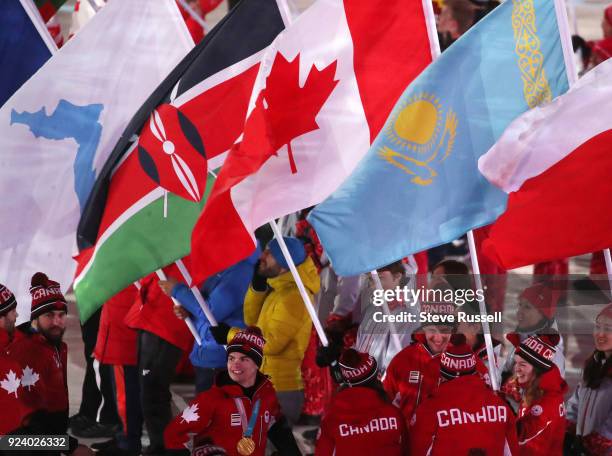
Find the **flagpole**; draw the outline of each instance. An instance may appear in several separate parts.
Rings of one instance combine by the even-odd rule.
[[[51,54],[51,55],[55,55],[58,51],[57,45],[52,38],[36,7],[31,0],[19,0],[21,5],[39,34],[41,38],[47,47]]]
[[[391,337],[399,353],[403,348],[394,322],[390,321],[388,323],[390,327],[391,331]],[[374,281],[377,290],[383,290],[382,284],[377,269],[370,272],[371,276]],[[385,299],[382,299],[382,307],[384,311],[387,315],[391,315],[391,312]]]
[[[202,346],[202,341],[193,323],[189,317],[184,319],[184,320],[191,333],[198,345]],[[160,280],[167,280],[166,276],[162,269],[157,269],[156,273]],[[171,298],[175,306],[180,306],[180,304],[173,296]]]
[[[182,275],[196,299],[206,317],[212,326],[218,326],[218,322],[212,313],[198,287],[194,284],[192,284],[192,278],[190,274],[184,264],[181,258],[175,262],[175,263]]]
[[[476,293],[479,306],[480,314],[487,317],[487,312],[484,299],[484,295],[477,255],[474,237],[473,230],[469,230],[467,234],[468,241],[473,274],[475,279],[475,283],[477,291],[481,289],[481,293]],[[491,385],[494,391],[498,391],[499,389],[496,361],[493,346],[493,344],[488,321],[484,318],[482,322],[483,332],[488,360],[488,366],[490,375]]]
[[[276,222],[273,220],[269,223],[272,229],[278,242],[284,257],[287,263],[301,295],[304,303],[314,325],[323,346],[328,346],[329,342],[318,317],[318,316],[295,265],[295,264],[288,250],[281,232]]]
[[[189,5],[186,0],[176,0],[181,6],[203,29],[206,34],[210,31],[210,26],[205,22],[203,18],[196,13]]]
[[[555,0],[555,9],[560,32],[560,36],[564,57],[564,61],[566,65],[566,72],[570,88],[578,81],[578,75],[573,56],[573,46],[571,40],[571,33],[569,27],[569,22],[564,0]],[[612,291],[612,261],[610,257],[610,248],[603,250],[605,261],[607,274],[611,289]]]
[[[430,42],[432,56],[432,60],[436,59],[440,56],[441,52],[436,28],[435,17],[433,9],[433,4],[431,0],[422,0]],[[496,361],[494,351],[492,339],[488,322],[484,317],[482,324],[486,350],[489,361],[488,369],[490,374],[492,387],[495,391],[499,390]],[[472,229],[467,234],[473,273],[475,277],[476,286],[477,290],[483,290],[474,238]],[[484,299],[478,299],[480,314],[486,317],[487,313],[486,307]]]

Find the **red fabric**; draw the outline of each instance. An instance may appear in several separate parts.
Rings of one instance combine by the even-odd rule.
[[[567,390],[567,383],[561,378],[558,367],[554,366],[551,370],[543,374],[540,378],[539,386],[544,392],[542,397],[529,406],[522,403],[518,414],[517,422],[520,456],[563,455],[563,440],[565,432],[565,424],[564,395]]]
[[[5,354],[6,347],[9,343],[9,334],[2,328],[0,328],[0,381],[5,382],[9,382],[3,386],[0,385],[0,435],[5,435],[15,430],[20,427],[29,410],[21,400],[23,387],[18,387],[15,392],[12,392],[11,382],[14,378],[19,380],[22,376],[22,369],[18,362]],[[15,377],[11,376],[11,372],[15,373]]]
[[[156,274],[151,274],[140,280],[141,288],[137,298],[125,319],[126,325],[131,328],[144,330],[152,333],[185,351],[191,351],[194,340],[184,321],[177,318],[174,313],[172,300],[164,294],[158,284],[160,280]],[[176,266],[173,264],[162,269],[167,277],[182,280],[182,275]],[[187,262],[185,266],[189,269]]]
[[[39,378],[33,386],[23,390],[22,401],[33,410],[44,410],[50,412],[67,412],[69,406],[67,380],[67,346],[63,341],[58,349],[49,343],[42,335],[35,333],[17,339],[9,346],[8,355],[19,363],[22,369],[31,368],[34,374],[38,374]]]
[[[442,383],[434,394],[419,406],[409,429],[411,456],[432,455],[468,455],[472,449],[483,449],[481,453],[473,454],[500,455],[505,454],[504,449],[507,443],[512,455],[518,454],[517,438],[514,414],[508,405],[488,388],[479,376],[469,375]],[[464,412],[472,415],[467,417]],[[469,421],[474,416],[474,422]]]
[[[417,342],[406,347],[394,357],[388,367],[383,380],[383,384],[386,392],[395,405],[399,407],[407,423],[412,418],[417,406],[432,392],[437,388],[440,374],[440,359],[438,355],[433,356],[423,342]]]
[[[499,264],[507,268],[512,268],[539,262],[574,256],[607,248],[612,245],[612,199],[608,197],[612,192],[612,181],[608,175],[612,165],[612,155],[609,148],[612,143],[612,129],[593,137],[543,173],[526,181],[518,191],[510,194],[506,212],[502,214],[491,228],[489,238],[483,244],[484,253]],[[584,221],[585,214],[598,214],[590,219],[588,224]]]
[[[485,301],[488,307],[492,312],[504,310],[505,297],[507,286],[507,270],[499,266],[482,252],[482,244],[488,238],[491,225],[487,225],[473,230],[478,258],[482,284],[485,289]]]
[[[316,451],[317,456],[383,455],[399,456],[406,453],[407,445],[406,429],[403,417],[399,410],[381,398],[378,392],[370,388],[357,386],[345,389],[337,393],[332,400],[329,411],[322,420],[319,436],[316,445]]]
[[[244,396],[241,387],[235,384],[230,384],[225,380],[220,380],[228,377],[226,372],[222,372],[216,379],[216,384],[210,389],[198,395],[194,401],[165,428],[164,437],[166,448],[171,449],[185,449],[185,444],[191,440],[190,434],[195,434],[194,446],[198,444],[207,437],[212,438],[215,444],[225,449],[230,456],[238,456],[237,444],[243,435],[243,430],[235,399],[243,403],[247,420],[251,416],[254,402],[260,400],[259,418],[256,422],[252,437],[255,442],[256,446],[253,456],[264,456],[268,430],[280,416],[280,407],[276,397],[276,393],[271,383],[267,378],[260,374],[258,379],[259,385],[251,400]]]
[[[138,291],[135,286],[130,285],[105,303],[102,309],[96,346],[94,350],[94,356],[101,364],[122,365],[128,365],[133,366],[137,364],[137,331],[128,327],[124,320],[130,309],[138,297]]]
[[[320,344],[318,336],[315,329],[313,327],[310,340],[304,355],[301,369],[304,386],[304,403],[302,412],[307,415],[316,416],[322,415],[327,408],[331,399],[333,393],[334,385],[328,368],[321,368],[316,363],[316,355],[317,349]]]
[[[318,128],[315,117],[335,87],[336,61],[324,68],[313,67],[300,87],[296,80],[296,71],[300,58],[299,51],[290,63],[277,53],[264,89],[258,96],[256,105],[244,125],[243,140],[230,151],[205,207],[192,233],[192,253],[196,259],[194,277],[200,282],[210,275],[224,269],[249,255],[256,247],[236,211],[229,195],[232,187],[259,170],[265,162],[287,143],[291,174],[287,178],[297,172],[292,161],[291,140]],[[407,5],[381,0],[365,2],[361,0],[344,0],[344,7],[353,45],[353,66],[362,104],[373,142],[405,86],[431,62],[431,57],[422,6],[419,2],[411,2]],[[406,52],[401,59],[394,58],[399,47]],[[264,109],[263,96],[264,91],[267,108]],[[410,28],[410,35],[404,32]],[[228,222],[226,214],[232,218]]]
[[[300,239],[304,242],[304,245],[307,255],[311,257],[319,273],[320,273],[322,268],[321,257],[323,254],[323,247],[316,232],[310,223],[305,218],[302,219],[297,221],[295,225],[295,232],[294,236]],[[303,214],[304,218],[307,215]]]
[[[125,387],[125,373],[123,365],[113,365],[114,373],[114,379],[116,395],[117,411],[122,423],[124,432],[127,434],[128,427],[127,412],[126,394]]]

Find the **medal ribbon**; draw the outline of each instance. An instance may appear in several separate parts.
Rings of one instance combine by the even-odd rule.
[[[243,404],[241,399],[236,398],[235,401],[236,404],[240,413],[242,423],[243,431],[243,437],[249,438],[252,436],[257,419],[259,413],[260,405],[260,400],[258,399],[255,403],[250,417],[247,425],[246,415],[246,411]]]

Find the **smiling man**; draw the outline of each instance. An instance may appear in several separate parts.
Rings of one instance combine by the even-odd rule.
[[[216,445],[225,449],[228,455],[265,455],[267,439],[271,440],[282,455],[300,455],[298,447],[284,417],[281,413],[275,390],[268,378],[259,371],[263,358],[263,352],[265,341],[259,327],[249,327],[244,330],[237,332],[227,346],[227,369],[218,374],[213,387],[199,394],[189,406],[168,425],[164,434],[166,449],[176,449],[193,448],[193,454],[197,454],[196,449],[212,438]]]

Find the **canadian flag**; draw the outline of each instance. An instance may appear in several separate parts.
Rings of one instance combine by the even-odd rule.
[[[479,168],[490,182],[509,193],[508,208],[490,228],[488,239],[483,242],[483,252],[501,266],[510,268],[597,251],[612,246],[612,119],[612,58],[589,72],[569,91],[549,104],[529,111],[517,119],[509,126],[495,146],[479,159]]]
[[[255,84],[242,136],[229,153],[192,235],[193,276],[196,282],[235,263],[249,255],[255,249],[254,230],[276,218],[319,203],[335,190],[352,171],[367,151],[403,90],[432,61],[426,17],[431,18],[431,6],[428,1],[410,0],[399,2],[383,0],[319,0],[278,36],[266,52]]]

